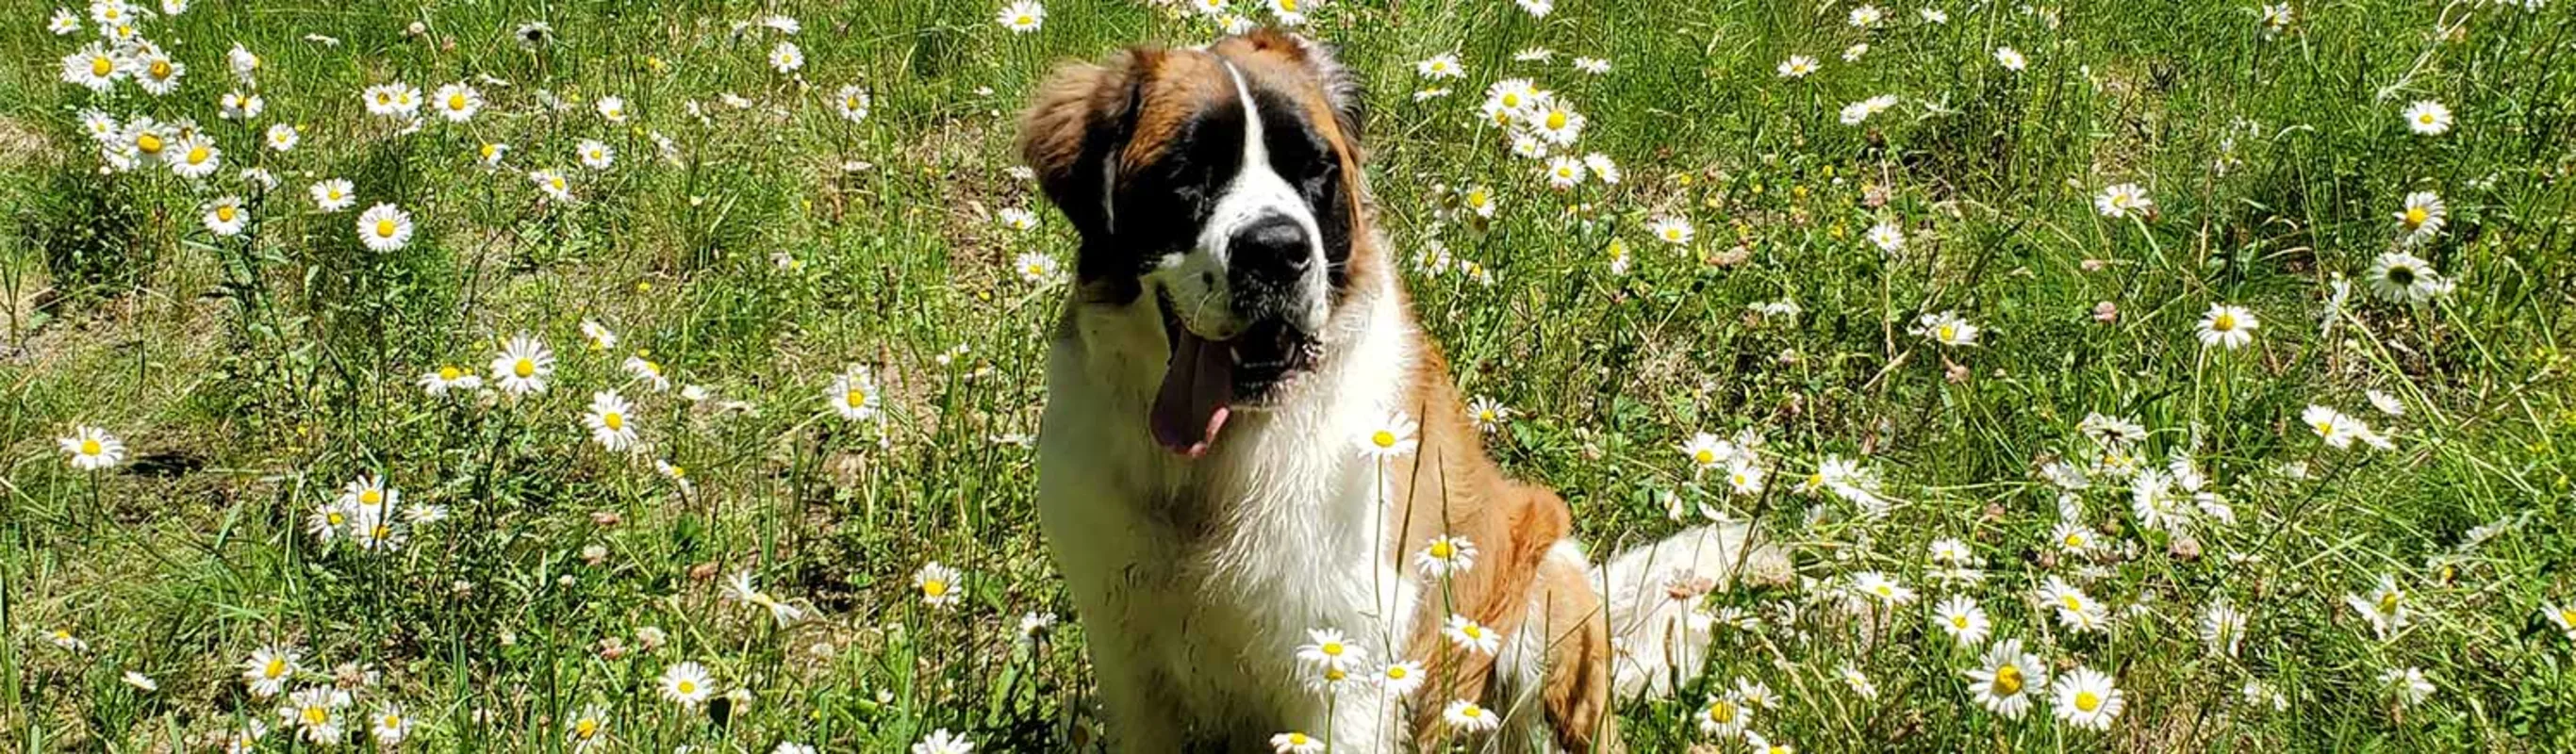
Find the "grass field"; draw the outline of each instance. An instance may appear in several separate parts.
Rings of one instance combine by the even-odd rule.
[[[1368,89],[1369,182],[1421,317],[1450,355],[1463,389],[1499,407],[1488,446],[1515,473],[1562,490],[1596,552],[1653,539],[1708,516],[1752,521],[1794,553],[1799,583],[1717,596],[1715,663],[1672,697],[1622,708],[1633,751],[1747,750],[1753,737],[1810,751],[2557,750],[2576,748],[2576,460],[2568,330],[2576,327],[2576,26],[2566,2],[2149,0],[2102,2],[1623,0],[1306,0],[1303,33],[1334,43]],[[998,0],[241,2],[103,8],[0,2],[0,600],[0,751],[203,751],[258,730],[257,749],[724,751],[1055,751],[1096,740],[1081,625],[1052,569],[1032,508],[1042,356],[1074,238],[1014,164],[1015,114],[1054,61],[1214,38],[1227,19],[1142,0],[1049,0],[1026,32]],[[1496,117],[1488,100],[1513,79],[1550,95]],[[1279,18],[1265,1],[1209,0],[1256,23]]]

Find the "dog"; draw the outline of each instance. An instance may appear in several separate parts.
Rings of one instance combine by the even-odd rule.
[[[1738,526],[1696,528],[1594,567],[1571,536],[1569,507],[1551,491],[1510,480],[1485,453],[1438,349],[1418,325],[1383,239],[1374,228],[1361,164],[1359,92],[1325,45],[1265,29],[1189,49],[1137,48],[1055,70],[1024,115],[1018,147],[1044,193],[1080,237],[1070,286],[1050,338],[1039,452],[1041,527],[1074,600],[1095,671],[1108,751],[1269,751],[1273,735],[1327,736],[1336,752],[1398,751],[1447,740],[1462,729],[1507,751],[1617,750],[1614,700],[1662,692],[1698,671],[1709,642],[1700,593],[1732,583],[1739,572],[1784,573],[1787,560]],[[1439,578],[1416,562],[1435,536],[1471,543],[1473,565]],[[1413,661],[1426,677],[1409,695],[1390,694],[1384,663]],[[1501,722],[1489,733],[1443,721],[1458,699]],[[1449,639],[1465,622],[1500,639],[1490,652]]]

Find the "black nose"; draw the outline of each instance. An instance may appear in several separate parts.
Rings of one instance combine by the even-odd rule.
[[[1311,265],[1313,252],[1308,236],[1302,226],[1292,219],[1284,216],[1273,215],[1252,222],[1235,231],[1228,247],[1231,266],[1238,270],[1277,273],[1282,279],[1301,274]]]

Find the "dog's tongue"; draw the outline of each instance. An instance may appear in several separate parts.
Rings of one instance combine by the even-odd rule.
[[[1165,377],[1150,412],[1151,429],[1157,441],[1171,451],[1193,458],[1203,455],[1213,442],[1228,416],[1234,379],[1232,360],[1225,345],[1211,343],[1181,327]]]

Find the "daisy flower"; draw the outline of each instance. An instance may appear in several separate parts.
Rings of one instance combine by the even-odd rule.
[[[612,453],[638,449],[638,433],[628,417],[633,405],[613,390],[596,392],[582,421],[590,430],[592,439]]]
[[[2372,431],[2364,421],[2327,406],[2312,404],[2302,411],[2301,422],[2329,447],[2339,450],[2350,449],[2356,441],[2380,449],[2387,449],[2391,446],[2388,440]]]
[[[2093,203],[2097,213],[2104,217],[2122,219],[2133,216],[2143,216],[2153,211],[2154,204],[2143,189],[2134,183],[2120,183],[2105,187],[2094,199]]]
[[[607,712],[605,707],[597,704],[592,704],[583,708],[566,727],[566,735],[573,744],[576,751],[585,751],[604,740],[607,726]]]
[[[2221,346],[2229,350],[2235,350],[2251,342],[2253,338],[2253,331],[2259,327],[2259,321],[2251,311],[2238,306],[2214,303],[2198,324],[2196,331],[2199,341],[2205,346]]]
[[[628,115],[625,102],[621,97],[613,96],[603,96],[594,102],[594,111],[610,124],[622,124],[626,122]]]
[[[272,150],[283,153],[293,151],[300,142],[300,131],[292,125],[284,123],[276,123],[269,126],[264,132],[264,143]]]
[[[445,397],[452,391],[472,391],[481,387],[483,379],[454,365],[442,365],[437,370],[425,373],[417,380],[417,384],[431,397]]]
[[[1490,397],[1478,395],[1469,403],[1469,417],[1482,431],[1490,433],[1498,431],[1501,425],[1509,420],[1513,414],[1511,409]]]
[[[670,388],[670,382],[657,362],[638,355],[629,357],[621,363],[621,369],[631,377],[657,392],[666,391]]]
[[[1883,221],[1874,225],[1866,234],[1867,240],[1885,253],[1895,253],[1902,250],[1906,244],[1906,237],[1902,229],[1892,221]]]
[[[123,462],[126,447],[121,440],[94,426],[78,425],[69,436],[58,438],[58,445],[67,456],[70,464],[74,469],[84,471],[98,471],[113,467]]]
[[[960,599],[962,593],[958,588],[959,572],[955,569],[932,560],[916,571],[913,577],[913,585],[928,605],[942,608],[954,606]]]
[[[351,703],[351,696],[347,691],[325,686],[309,686],[298,690],[290,696],[287,704],[279,708],[278,712],[285,725],[294,729],[305,742],[321,745],[335,745],[341,742],[346,730],[339,711]]]
[[[1545,172],[1550,187],[1561,191],[1571,189],[1579,185],[1585,177],[1586,168],[1580,159],[1569,155],[1560,155],[1549,159]]]
[[[1442,634],[1461,649],[1491,656],[1498,650],[1501,638],[1498,633],[1463,615],[1453,614],[1447,619]]]
[[[1965,646],[1981,645],[1991,633],[1991,624],[1988,615],[1974,599],[1966,595],[1954,595],[1935,606],[1935,619],[1954,640]]]
[[[157,682],[149,676],[138,671],[127,670],[121,674],[121,681],[132,687],[145,692],[154,692],[158,690]]]
[[[1411,661],[1400,661],[1387,664],[1380,668],[1375,677],[1381,690],[1388,695],[1399,698],[1408,696],[1424,683],[1424,669],[1419,663]]]
[[[245,121],[257,119],[264,110],[265,103],[264,99],[255,94],[246,94],[236,91],[226,93],[221,97],[219,107],[219,117],[228,120],[240,120]]]
[[[1913,334],[1946,346],[1964,347],[1976,345],[1981,329],[1952,311],[1923,314],[1912,329]]]
[[[1838,667],[1837,672],[1841,681],[1857,696],[1867,700],[1875,700],[1880,693],[1873,680],[1857,666],[1847,662]]]
[[[400,82],[370,86],[362,92],[365,108],[371,114],[384,117],[408,118],[416,112],[421,95],[417,88]]]
[[[243,209],[241,198],[226,195],[208,203],[203,218],[204,225],[210,233],[220,237],[229,237],[237,235],[242,231],[248,219],[248,213]]]
[[[1577,71],[1596,76],[1608,74],[1612,68],[1610,61],[1601,58],[1575,57],[1571,64]]]
[[[745,570],[727,578],[727,595],[733,599],[749,605],[766,609],[777,626],[784,627],[802,618],[805,612],[795,605],[778,600],[755,589],[752,571]]]
[[[921,741],[914,744],[910,749],[910,754],[971,754],[974,746],[964,735],[952,733],[943,728],[935,730]]]
[[[1463,78],[1465,72],[1456,55],[1451,53],[1442,53],[1420,61],[1415,64],[1416,73],[1421,78],[1435,80]]]
[[[1444,535],[1432,538],[1415,557],[1415,565],[1429,578],[1441,578],[1470,571],[1478,554],[1477,548],[1468,538]]]
[[[846,420],[867,420],[875,417],[879,409],[879,399],[870,369],[864,366],[853,366],[847,371],[835,377],[826,391],[826,397],[834,411]]]
[[[2071,631],[2079,633],[2103,628],[2108,619],[2106,606],[2089,596],[2079,588],[2053,575],[2048,577],[2037,593],[2040,600],[2054,608],[2058,623]]]
[[[2403,209],[2396,216],[2404,243],[2411,246],[2420,246],[2438,236],[2446,221],[2446,205],[2437,193],[2429,191],[2410,192],[2405,196]]]
[[[2261,8],[2260,20],[2267,34],[2277,34],[2286,30],[2294,20],[2294,11],[2288,2],[2264,4]]]
[[[2009,719],[2019,720],[2032,705],[2032,689],[2048,686],[2047,665],[2036,655],[2025,653],[2020,638],[2001,640],[1990,646],[1984,655],[1980,669],[1966,672],[1967,677],[1973,682],[1972,693],[1976,701],[1988,710]]]
[[[1366,653],[1363,648],[1350,644],[1340,631],[1331,629],[1309,629],[1310,642],[1297,648],[1295,655],[1299,661],[1312,668],[1320,670],[1345,671],[1365,659]]]
[[[2407,126],[2413,133],[2423,136],[2436,136],[2446,133],[2453,125],[2453,116],[2449,108],[2437,101],[2429,100],[2420,100],[2412,103],[2403,111],[2402,116]]]
[[[414,722],[398,704],[386,704],[378,708],[371,717],[371,733],[378,744],[388,748],[396,746],[408,738],[414,726]]]
[[[1689,245],[1695,236],[1695,230],[1689,220],[1676,216],[1661,216],[1648,221],[1647,228],[1650,235],[1667,244],[1678,246]]]
[[[836,93],[834,100],[835,108],[843,118],[853,123],[863,122],[869,114],[872,98],[864,88],[855,84],[842,86]]]
[[[1498,208],[1498,203],[1490,190],[1482,186],[1468,188],[1461,196],[1461,201],[1470,212],[1481,218],[1492,218]]]
[[[185,178],[196,179],[209,175],[220,167],[220,151],[209,138],[202,135],[194,135],[180,140],[174,148],[165,152],[173,173]]]
[[[66,8],[57,8],[49,19],[47,25],[47,30],[57,36],[64,36],[78,32],[82,25],[81,18],[70,10]]]
[[[1583,162],[1587,169],[1604,184],[1615,185],[1620,184],[1622,174],[1615,162],[1605,154],[1596,152],[1584,155]]]
[[[1376,426],[1367,428],[1355,441],[1363,458],[1383,460],[1403,456],[1414,451],[1418,442],[1416,435],[1419,425],[1400,411],[1390,411]]]
[[[1542,18],[1548,15],[1554,8],[1554,0],[1515,0],[1516,5],[1531,16],[1537,18]]]
[[[1442,719],[1453,731],[1461,733],[1476,733],[1494,730],[1500,725],[1501,721],[1498,715],[1468,700],[1453,700],[1443,707]],[[1526,5],[1531,0],[1520,0]]]
[[[1874,5],[1864,4],[1853,9],[1848,13],[1847,20],[1850,26],[1858,28],[1868,28],[1878,25],[1884,18],[1883,10]]]
[[[576,157],[583,166],[595,170],[603,170],[613,165],[615,153],[611,147],[595,139],[584,139],[576,144]]]
[[[2366,594],[2345,594],[2344,602],[2368,622],[2379,639],[2385,641],[2412,623],[2414,612],[2406,600],[2406,594],[2392,576],[2382,575],[2374,588]]]
[[[2421,669],[2416,667],[2407,667],[2402,669],[2393,669],[2383,672],[2379,677],[2380,683],[2391,691],[2401,703],[2410,706],[2418,705],[2428,699],[2436,689]]]
[[[285,686],[299,669],[300,651],[292,647],[272,645],[257,649],[241,664],[243,681],[253,697],[263,699],[275,696],[284,691]]]
[[[2234,657],[2238,655],[2245,633],[2247,621],[2246,615],[2223,597],[2212,601],[2204,610],[2199,622],[2199,636],[2211,653]]]
[[[461,123],[469,121],[482,108],[484,101],[476,88],[462,82],[442,86],[434,95],[439,114],[450,122]]]
[[[86,653],[89,649],[87,643],[67,630],[61,629],[56,629],[49,634],[49,641],[58,648],[73,653]]]
[[[528,173],[529,180],[538,186],[539,190],[550,200],[558,202],[572,202],[574,198],[570,191],[566,177],[558,171],[551,169],[540,169]],[[495,151],[493,159],[497,160],[497,153]]]
[[[1866,571],[1853,575],[1853,590],[1859,594],[1891,608],[1911,603],[1916,597],[1915,592],[1895,579],[1877,571]]]
[[[1023,280],[1033,285],[1044,286],[1060,282],[1062,278],[1061,264],[1052,255],[1036,252],[1019,254],[1014,266]]]
[[[2552,606],[2544,606],[2544,617],[2548,620],[2571,641],[2576,641],[2576,602],[2567,602]]]
[[[138,86],[153,96],[164,96],[176,90],[186,70],[185,65],[169,57],[156,47],[147,46],[136,51],[134,57],[128,61],[132,70],[130,74]]]
[[[2011,47],[1998,47],[1994,52],[1994,56],[2000,66],[2009,71],[2018,73],[2026,69],[2028,61],[2022,53]]]
[[[683,661],[667,667],[657,681],[660,697],[692,710],[713,696],[715,690],[710,675],[702,665],[693,661]]]
[[[2124,704],[2122,695],[2110,676],[2086,667],[2079,666],[2060,677],[2052,689],[2055,702],[2055,712],[2060,719],[2079,727],[2100,731],[2108,730],[2113,721],[2120,713]]]
[[[1777,66],[1777,74],[1783,78],[1804,78],[1817,70],[1818,62],[1816,58],[1804,55],[1792,55]]]
[[[805,58],[799,47],[792,42],[782,40],[773,47],[768,56],[768,62],[779,74],[791,74],[804,66]]]
[[[407,246],[414,232],[414,224],[409,214],[391,203],[380,203],[361,213],[356,222],[357,231],[365,246],[373,251],[386,252],[399,250]]]
[[[1532,104],[1529,126],[1532,132],[1548,143],[1560,146],[1571,146],[1577,141],[1588,121],[1583,115],[1574,111],[1560,100],[1551,97]]]
[[[2450,290],[2450,284],[2430,269],[2428,263],[2413,254],[2401,251],[2391,251],[2379,255],[2366,274],[2367,284],[2374,295],[2388,301],[2407,304],[2420,304],[2431,300]]]
[[[1319,754],[1326,749],[1323,741],[1301,732],[1287,732],[1272,736],[1270,742],[1275,754]]]
[[[355,201],[353,185],[347,180],[334,178],[320,181],[311,185],[310,193],[321,212],[335,212],[349,208]]]
[[[997,23],[1014,33],[1027,33],[1037,31],[1043,23],[1046,13],[1045,9],[1035,0],[1016,0],[1000,10],[996,17]]]
[[[1752,712],[1740,699],[1731,692],[1712,699],[1694,716],[1702,734],[1722,739],[1737,736],[1750,724]]]
[[[545,391],[554,366],[554,356],[546,346],[528,334],[518,334],[508,340],[500,353],[490,365],[492,380],[503,391],[514,396],[538,394]]]

